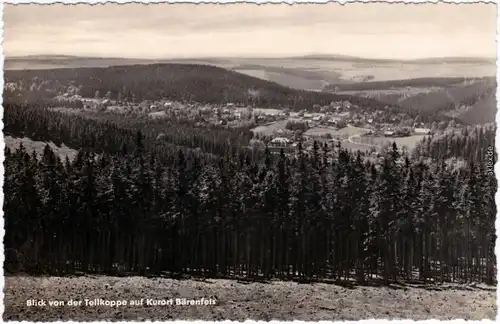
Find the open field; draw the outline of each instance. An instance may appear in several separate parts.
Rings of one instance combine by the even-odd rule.
[[[341,142],[341,146],[349,150],[356,151],[369,151],[374,148],[375,149],[379,149],[379,147],[374,145],[365,144],[352,142],[348,140],[345,140]]]
[[[356,287],[352,289],[325,283],[308,284],[274,281],[267,283],[251,283],[228,280],[211,280],[201,281],[135,277],[118,278],[114,277],[97,276],[68,278],[52,277],[5,277],[5,307],[4,320],[29,321],[45,321],[68,320],[78,321],[105,320],[208,320],[296,320],[308,321],[331,320],[394,319],[412,319],[416,320],[433,319],[445,320],[452,319],[464,319],[471,320],[494,319],[496,314],[496,290],[492,287],[473,288],[462,286],[437,286],[434,290],[412,287]],[[84,299],[93,300],[97,298],[108,300],[133,300],[160,299],[181,298],[192,299],[211,298],[216,300],[216,305],[198,306],[129,306],[112,307],[108,306],[84,306]],[[70,299],[81,300],[83,306],[35,307],[26,307],[27,299],[59,300],[67,303]]]
[[[335,138],[347,139],[352,136],[359,135],[363,135],[371,130],[363,128],[348,126],[338,130],[328,127],[314,127],[306,131],[303,135],[310,136],[321,136],[325,135],[329,133]],[[288,120],[280,120],[282,121],[273,122],[266,125],[260,125],[251,130],[255,133],[259,133],[265,135],[273,135],[276,131],[280,130],[284,130]]]
[[[349,126],[340,129],[335,133],[343,138],[347,138],[356,135],[361,135],[366,133],[370,131],[369,129],[357,127]]]
[[[329,134],[330,134],[333,136],[337,133],[335,129],[327,127],[316,127],[308,130],[304,133],[304,135],[309,136],[323,136]]]
[[[350,138],[350,142],[357,144],[362,144],[370,146],[378,147],[382,147],[385,145],[392,144],[394,141],[398,147],[405,147],[410,150],[414,149],[421,140],[427,136],[425,135],[412,135],[414,136],[392,138],[388,137],[370,137],[372,136],[362,137],[354,136]]]
[[[258,126],[252,129],[252,132],[261,134],[265,136],[269,136],[274,134],[277,131],[281,129],[285,129],[286,123],[287,125],[288,120],[283,120],[275,122],[265,125]]]
[[[371,131],[368,129],[358,127],[348,126],[337,130],[332,128],[324,127],[315,127],[308,130],[303,135],[316,136],[321,136],[330,133],[333,137],[337,138],[346,139],[352,136],[361,135]]]
[[[34,150],[38,156],[42,156],[46,144],[48,144],[54,152],[60,157],[63,162],[67,155],[69,159],[72,160],[76,157],[77,151],[68,147],[63,144],[59,146],[51,142],[48,143],[40,141],[34,141],[28,138],[16,138],[9,136],[5,136],[5,145],[14,151],[19,148],[20,143],[22,143],[28,153],[31,154]]]
[[[150,113],[149,112],[149,116],[153,118],[162,118],[166,117],[166,113],[163,111],[159,111]]]
[[[399,148],[400,147],[406,147],[410,150],[411,150],[422,140],[427,136],[425,135],[412,135],[414,136],[405,137],[393,138],[389,140],[389,143],[396,142]],[[382,137],[379,137],[380,141],[383,142],[386,138]]]
[[[254,113],[259,114],[277,114],[283,111],[281,109],[263,108],[255,108],[253,109]],[[244,108],[240,110],[244,110],[247,108]]]
[[[259,69],[255,70],[249,69],[235,69],[236,72],[245,74],[258,78],[263,79],[267,79],[267,75],[266,71]]]
[[[313,79],[303,76],[299,73],[290,74],[289,71],[293,69],[276,72],[278,71],[267,71],[266,66],[259,71],[264,76],[260,78],[267,80],[275,82],[284,86],[297,89],[314,90],[319,90],[323,88],[329,82],[325,80],[324,75],[318,75]],[[334,82],[344,82],[334,76],[330,78],[326,78],[327,80],[331,80]],[[245,74],[247,74],[248,70],[240,69],[239,68],[238,72]],[[254,74],[257,70],[254,70]],[[293,74],[300,74],[296,75]]]
[[[303,134],[307,136],[319,137],[330,133],[333,138],[342,139],[341,143],[342,147],[355,151],[359,150],[364,151],[369,150],[373,148],[380,149],[385,145],[394,143],[395,141],[399,148],[404,146],[410,150],[414,148],[418,142],[419,142],[423,139],[424,135],[416,135],[403,138],[369,137],[360,137],[370,131],[369,129],[351,126],[347,126],[339,130],[327,127],[315,127],[308,130]],[[255,127],[252,132],[267,136],[273,135],[280,129],[285,129],[286,122],[288,121],[285,120]]]

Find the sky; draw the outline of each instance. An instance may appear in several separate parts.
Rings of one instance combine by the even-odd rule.
[[[32,55],[67,55],[103,57],[148,58],[243,57],[277,57],[313,54],[334,54],[373,58],[411,59],[435,57],[481,57],[494,58],[496,54],[496,8],[494,4],[419,4],[355,3],[344,5],[331,3],[327,4],[268,4],[264,5],[248,4],[219,5],[215,4],[130,4],[72,5],[54,4],[48,5],[30,4],[20,5],[4,4],[4,52],[6,57]]]

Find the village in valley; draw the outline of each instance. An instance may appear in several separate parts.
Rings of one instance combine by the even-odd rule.
[[[73,93],[78,88],[69,88],[67,92],[54,97],[54,110],[76,113],[102,113],[134,115],[138,118],[146,118],[154,120],[168,120],[177,121],[186,120],[195,121],[195,127],[242,128],[250,128],[254,136],[250,143],[252,148],[263,148],[267,145],[273,153],[279,153],[282,148],[287,152],[293,151],[300,141],[306,150],[310,150],[314,141],[321,143],[340,143],[345,148],[370,152],[376,156],[382,147],[395,143],[410,150],[425,137],[451,126],[444,122],[428,124],[422,122],[403,113],[392,113],[388,110],[368,111],[347,101],[332,102],[326,106],[313,105],[310,109],[295,111],[285,108],[281,109],[261,108],[232,103],[222,104],[204,104],[189,102],[179,102],[166,99],[160,100],[144,100],[140,102],[123,99],[113,100],[108,93],[101,97],[97,92],[94,98],[85,98]],[[158,139],[163,136],[159,132]]]
[[[54,94],[51,99],[53,110],[69,113],[86,114],[107,114],[132,116],[136,118],[162,121],[169,120],[174,122],[185,121],[194,122],[195,127],[249,129],[255,137],[249,143],[252,148],[263,149],[267,146],[275,153],[279,153],[283,147],[285,152],[292,152],[300,141],[304,149],[310,150],[314,142],[336,144],[340,143],[345,148],[370,152],[376,156],[382,148],[394,143],[411,151],[424,137],[456,125],[454,121],[428,124],[401,112],[393,112],[389,109],[375,110],[355,105],[348,101],[336,101],[324,106],[314,105],[308,109],[293,111],[286,107],[279,109],[264,108],[234,103],[218,104],[173,101],[167,98],[160,100],[145,100],[139,101],[132,98],[112,98],[110,92],[102,94],[97,90],[93,98],[82,97],[79,93],[81,88],[72,84],[62,93]],[[8,83],[5,88],[14,92],[20,85],[13,83]],[[35,94],[44,89],[29,89]],[[158,139],[163,137],[160,131]]]

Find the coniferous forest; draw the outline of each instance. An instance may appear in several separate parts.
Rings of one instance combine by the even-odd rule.
[[[496,273],[494,249],[496,208],[494,198],[497,185],[491,166],[495,159],[494,145],[495,127],[490,125],[468,127],[463,132],[425,140],[413,151],[408,153],[394,145],[375,158],[334,145],[316,145],[308,152],[298,145],[295,154],[273,154],[267,149],[261,153],[240,148],[215,135],[200,151],[185,143],[197,138],[194,130],[185,130],[183,144],[173,138],[159,142],[145,131],[129,128],[111,121],[103,122],[61,114],[38,107],[6,104],[4,112],[5,134],[68,143],[80,150],[73,161],[58,157],[47,145],[41,157],[21,146],[14,150],[6,149],[4,195],[6,271],[56,275],[87,273],[123,275],[154,275],[296,280],[302,281],[355,279],[358,283],[406,281],[437,282],[495,282]]]

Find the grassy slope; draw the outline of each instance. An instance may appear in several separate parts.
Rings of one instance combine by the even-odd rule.
[[[68,147],[64,145],[58,146],[51,142],[48,143],[39,141],[35,141],[28,138],[17,138],[9,136],[4,137],[6,147],[8,147],[13,151],[19,148],[20,143],[22,143],[28,153],[31,154],[34,150],[38,156],[41,156],[47,143],[51,147],[55,154],[57,154],[63,162],[67,155],[70,160],[72,160],[77,156],[77,151]]]
[[[349,289],[334,285],[322,283],[314,284],[298,284],[293,282],[245,283],[228,280],[209,280],[204,282],[189,280],[180,281],[169,279],[134,277],[99,277],[58,278],[54,277],[6,277],[5,290],[5,308],[4,319],[9,320],[49,321],[62,320],[82,321],[87,320],[185,320],[189,319],[208,320],[291,320],[313,321],[324,320],[399,319],[423,320],[428,319],[466,319],[471,320],[494,319],[496,312],[495,287],[474,288],[468,288],[464,286],[440,286],[440,291],[411,287],[402,287],[398,289],[383,287],[360,287]],[[214,306],[125,306],[116,309],[104,306],[86,307],[63,306],[59,307],[25,307],[27,299],[61,300],[66,302],[71,299],[78,300],[100,298],[108,300],[135,300],[143,298],[163,299],[178,298],[196,299],[203,298],[215,298],[218,303]]]

